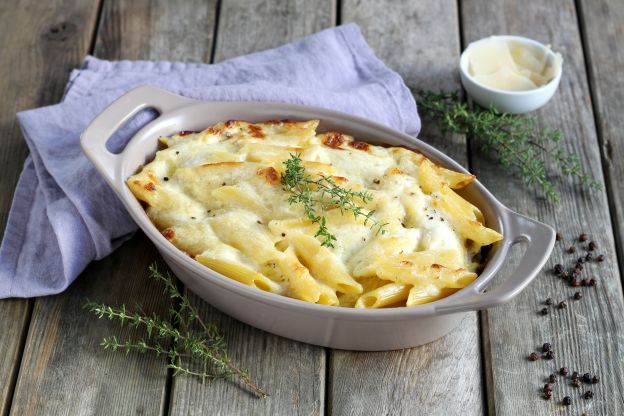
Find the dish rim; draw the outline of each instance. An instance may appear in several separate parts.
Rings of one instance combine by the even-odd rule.
[[[503,239],[493,245],[483,271],[471,284],[444,298],[423,305],[373,309],[368,309],[320,305],[260,290],[236,281],[201,264],[187,255],[166,239],[149,219],[139,202],[126,185],[126,178],[136,172],[138,165],[128,172],[128,157],[134,150],[145,154],[144,142],[157,142],[159,135],[154,134],[157,129],[169,128],[171,134],[186,129],[171,121],[202,107],[207,109],[212,106],[253,107],[263,110],[287,114],[289,119],[325,119],[333,118],[381,133],[385,136],[393,137],[408,149],[420,152],[435,162],[458,171],[469,173],[466,169],[441,151],[418,139],[371,120],[334,110],[304,105],[266,102],[219,102],[199,101],[183,97],[152,87],[140,87],[123,96],[107,108],[85,131],[81,137],[81,144],[85,152],[118,196],[128,212],[165,258],[174,261],[177,266],[200,277],[208,284],[217,284],[223,289],[251,300],[302,313],[311,313],[331,318],[364,321],[393,320],[408,320],[420,317],[450,313],[478,308],[453,308],[454,304],[461,306],[461,298],[474,299],[485,296],[481,291],[494,279],[501,268],[512,246],[527,239],[525,235],[519,236],[507,235],[505,228],[512,228],[511,221],[515,218],[529,219],[510,210],[497,200],[477,178],[467,187],[475,187],[476,191],[488,205],[498,223],[494,228],[503,234]],[[161,113],[158,117],[144,126],[133,135],[121,153],[115,155],[104,150],[108,155],[103,158],[101,148],[96,150],[93,144],[105,144],[113,133],[131,117],[144,108],[156,108]],[[531,277],[523,279],[514,290],[494,302],[492,306],[505,303],[526,287],[543,266],[554,244],[554,229],[530,219],[551,232],[550,246],[542,261],[531,270]],[[114,128],[105,127],[109,134],[105,141],[100,137],[97,143],[92,138],[113,115],[106,112],[116,107]],[[138,98],[144,98],[129,111],[124,112],[120,102],[125,99],[129,102],[133,93]],[[172,104],[152,102],[144,97],[158,94],[176,101]],[[152,161],[154,151],[150,150],[148,154]],[[384,138],[380,137],[379,142],[384,142]],[[204,123],[205,129],[210,123]]]

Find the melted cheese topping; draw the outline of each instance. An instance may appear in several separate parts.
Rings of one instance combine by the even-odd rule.
[[[169,241],[204,265],[245,284],[307,301],[332,305],[367,307],[397,306],[424,303],[444,297],[475,279],[481,246],[500,239],[500,234],[483,226],[480,211],[451,191],[469,183],[474,177],[437,167],[422,155],[403,148],[373,146],[343,134],[332,132],[317,134],[318,119],[304,122],[274,121],[255,124],[239,121],[219,123],[200,132],[183,132],[160,139],[165,147],[137,174],[128,179],[128,185],[136,197],[145,203],[147,215]],[[342,188],[371,193],[372,200],[362,205],[383,228],[383,232],[349,213],[334,209],[324,212],[329,230],[336,238],[333,247],[325,247],[314,236],[319,227],[305,216],[302,204],[288,204],[289,193],[281,184],[284,163],[293,154],[299,154],[308,174],[331,176]],[[456,218],[461,211],[466,218]]]

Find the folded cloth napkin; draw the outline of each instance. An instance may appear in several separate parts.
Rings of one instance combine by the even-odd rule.
[[[415,101],[400,77],[381,62],[367,45],[356,25],[351,24],[326,30],[279,48],[236,58],[215,65],[138,61],[105,61],[87,56],[82,69],[73,71],[62,103],[19,113],[17,117],[30,151],[17,186],[0,250],[0,298],[41,296],[61,292],[70,285],[91,260],[104,258],[131,236],[137,228],[117,198],[82,153],[78,137],[95,116],[122,94],[139,85],[153,85],[193,98],[217,101],[267,101],[297,103],[329,108],[363,116],[411,134],[417,134],[420,127]],[[117,133],[113,147],[120,148],[143,125],[155,116],[150,113],[142,113]]]

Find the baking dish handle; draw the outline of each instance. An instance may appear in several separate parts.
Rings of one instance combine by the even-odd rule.
[[[473,286],[472,291],[458,292],[458,296],[449,298],[449,303],[442,302],[435,308],[436,312],[444,314],[484,309],[504,304],[508,302],[521,292],[535,277],[539,273],[549,257],[555,243],[555,232],[552,227],[506,209],[503,220],[507,223],[504,231],[510,236],[507,245],[503,249],[503,263],[507,260],[511,246],[520,243],[528,243],[527,248],[518,266],[506,279],[501,285],[489,291],[480,292],[478,286]]]
[[[81,135],[80,142],[83,151],[110,185],[115,181],[115,172],[117,172],[121,157],[108,151],[105,145],[116,131],[141,110],[148,108],[154,108],[161,114],[165,113],[192,103],[194,100],[171,93],[161,89],[149,86],[141,86],[130,91],[113,102],[100,114],[94,119]]]

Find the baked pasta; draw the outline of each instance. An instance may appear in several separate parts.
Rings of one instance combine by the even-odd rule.
[[[216,124],[200,132],[183,131],[160,139],[164,148],[156,153],[155,159],[126,181],[132,192],[144,204],[148,217],[172,244],[206,267],[244,284],[266,291],[317,304],[363,308],[375,308],[418,305],[445,297],[468,285],[476,278],[481,259],[481,248],[502,239],[499,233],[485,226],[482,212],[453,191],[469,184],[475,176],[449,170],[435,164],[421,154],[404,148],[374,146],[337,132],[317,133],[318,120],[294,121],[283,120],[258,123],[231,121]]]

